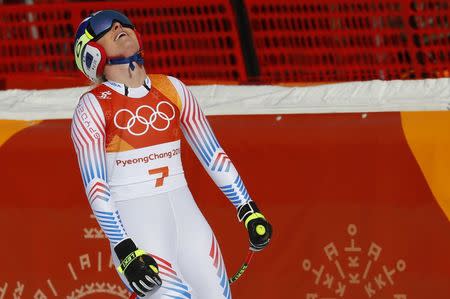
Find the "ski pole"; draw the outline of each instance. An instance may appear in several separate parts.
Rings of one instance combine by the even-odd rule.
[[[249,249],[246,257],[242,265],[238,271],[229,279],[229,283],[230,285],[240,278],[247,268],[254,254],[254,251],[250,249]]]
[[[249,249],[246,257],[242,265],[238,271],[228,280],[230,285],[240,278],[246,270],[254,254],[254,251],[250,249]],[[136,299],[137,297],[138,296],[134,293],[132,293],[129,299]]]

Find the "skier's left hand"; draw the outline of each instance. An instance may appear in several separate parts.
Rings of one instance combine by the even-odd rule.
[[[250,248],[254,251],[259,251],[266,247],[269,243],[272,233],[272,226],[260,212],[256,205],[253,201],[250,201],[245,204],[240,206],[238,209],[238,217],[239,221],[244,222],[246,228],[247,228],[249,236]]]

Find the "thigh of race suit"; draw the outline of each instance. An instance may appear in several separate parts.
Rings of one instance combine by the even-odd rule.
[[[231,298],[231,294],[225,268],[219,246],[209,225],[198,208],[188,188],[183,187],[166,193],[122,201],[116,203],[124,226],[128,234],[134,241],[138,247],[148,252],[154,257],[158,264],[163,285],[156,292],[148,294],[145,298],[177,298],[202,299]],[[122,280],[130,289],[125,277],[120,275]],[[117,257],[113,254],[114,264],[118,265]]]

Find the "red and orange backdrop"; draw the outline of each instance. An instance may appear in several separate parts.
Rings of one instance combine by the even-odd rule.
[[[303,298],[310,299],[339,298],[432,298],[446,299],[450,297],[450,239],[449,235],[450,197],[450,112],[399,112],[274,115],[210,116],[209,120],[223,146],[236,165],[251,194],[274,226],[273,241],[267,249],[257,254],[242,279],[232,286],[233,298]],[[0,156],[2,191],[0,223],[4,233],[1,249],[4,270],[0,276],[0,298],[127,298],[127,292],[114,272],[106,239],[92,216],[85,196],[69,133],[71,120],[46,120],[42,121],[0,121]],[[246,231],[236,219],[234,208],[220,192],[184,142],[183,159],[189,185],[200,207],[215,231],[221,245],[230,277],[245,257],[247,246]]]

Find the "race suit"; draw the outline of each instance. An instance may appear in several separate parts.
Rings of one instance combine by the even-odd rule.
[[[231,293],[221,252],[212,230],[197,206],[187,186],[180,157],[180,138],[182,133],[210,176],[236,208],[251,200],[236,169],[218,142],[192,92],[178,79],[163,75],[149,75],[141,87],[130,88],[122,84],[110,81],[103,83],[81,97],[74,114],[72,124],[72,136],[87,197],[98,222],[111,244],[111,248],[124,239],[131,238],[137,246],[152,255],[158,263],[163,284],[158,291],[147,298],[198,298],[202,299],[231,298]],[[118,267],[119,261],[112,249],[113,260]],[[129,287],[125,278],[121,276],[125,284]]]

